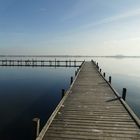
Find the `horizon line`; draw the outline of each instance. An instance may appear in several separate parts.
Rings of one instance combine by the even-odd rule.
[[[26,55],[22,54],[24,55],[0,55],[0,57],[118,57],[120,58],[123,57],[121,58],[126,57],[140,57],[140,55],[132,55],[134,56],[128,55]]]

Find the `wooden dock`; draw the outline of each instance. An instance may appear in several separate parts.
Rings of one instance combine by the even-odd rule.
[[[16,59],[0,59],[0,66],[20,66],[35,67],[80,67],[80,66],[83,61],[69,60],[55,60],[57,59],[53,60],[38,60],[34,59],[36,60],[32,59],[18,59],[20,60]]]
[[[97,69],[95,64],[92,62],[85,62],[82,66],[71,86],[57,107],[40,133],[36,140],[140,140],[140,124],[139,120],[123,99],[118,95],[114,91],[106,80],[101,75]]]

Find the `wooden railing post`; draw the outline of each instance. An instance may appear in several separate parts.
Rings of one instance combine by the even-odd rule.
[[[76,67],[76,59],[74,62],[74,67]]]
[[[71,77],[70,85],[71,83],[72,85],[73,79],[73,77]]]
[[[38,118],[34,118],[33,121],[34,122],[36,123],[36,137],[40,136],[39,135],[40,129],[40,119]]]
[[[104,71],[103,75],[105,78],[106,73]]]
[[[109,82],[111,85],[111,80],[112,80],[111,76],[109,76]]]
[[[62,89],[62,99],[64,97],[65,93],[65,89]]]
[[[122,95],[122,99],[125,100],[126,98],[126,93],[127,89],[125,88],[123,88]]]
[[[75,72],[75,77],[77,74],[77,69]]]
[[[98,69],[98,61],[96,65],[97,67]]]
[[[56,66],[56,58],[55,60],[55,68]]]

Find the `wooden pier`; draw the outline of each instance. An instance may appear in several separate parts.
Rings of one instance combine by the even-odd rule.
[[[36,140],[99,140],[140,140],[140,121],[134,113],[129,107],[126,103],[115,91],[111,86],[104,78],[100,73],[98,69],[100,68],[92,62],[85,62],[82,66],[78,73],[69,90],[65,94],[61,101],[58,105],[53,113],[40,133]]]
[[[30,67],[28,66],[33,67],[79,67],[83,61],[69,60],[64,60],[66,61],[62,60],[55,60],[57,59],[53,60],[39,60],[29,59],[25,60],[27,59],[22,60],[24,59],[19,60],[15,59],[9,59],[11,60],[7,59],[0,59],[0,66],[26,66]]]

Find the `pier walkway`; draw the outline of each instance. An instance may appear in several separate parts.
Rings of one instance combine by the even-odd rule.
[[[77,76],[69,89],[53,113],[37,138],[37,140],[140,140],[140,134],[139,121],[135,115],[127,105],[123,99],[118,97],[106,81],[97,70],[96,65],[91,62],[85,62],[82,66]]]

